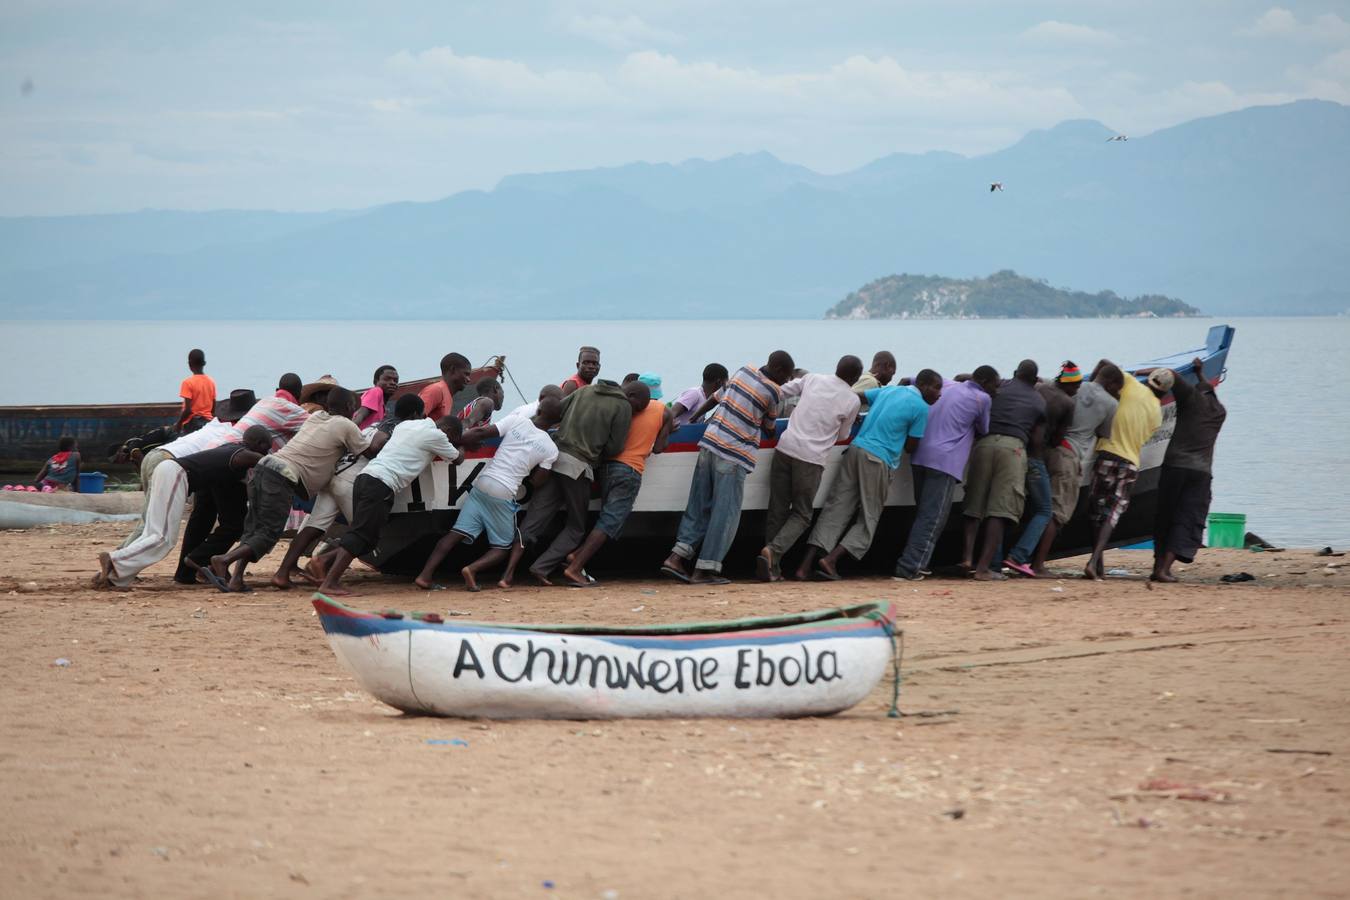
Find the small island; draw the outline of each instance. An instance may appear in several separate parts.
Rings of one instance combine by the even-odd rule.
[[[1179,300],[1161,295],[1146,295],[1128,299],[1107,290],[1093,294],[1052,287],[1044,281],[1024,277],[1005,269],[986,278],[960,279],[935,276],[900,274],[878,279],[850,294],[824,314],[826,319],[974,319],[997,318],[1148,318],[1200,316],[1201,311]]]

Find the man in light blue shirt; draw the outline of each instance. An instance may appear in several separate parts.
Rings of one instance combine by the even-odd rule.
[[[844,453],[820,515],[808,541],[807,552],[797,572],[799,580],[814,576],[828,580],[839,580],[836,563],[844,553],[860,561],[870,547],[894,473],[905,451],[913,452],[924,434],[930,406],[938,401],[944,384],[940,375],[929,368],[918,373],[913,386],[890,386],[866,391],[864,397],[870,409],[851,447]]]

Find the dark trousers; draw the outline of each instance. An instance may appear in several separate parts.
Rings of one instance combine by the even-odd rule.
[[[1211,501],[1212,477],[1210,473],[1192,469],[1163,465],[1160,469],[1154,528],[1154,541],[1155,557],[1160,558],[1163,553],[1170,550],[1182,563],[1191,563],[1203,543],[1204,530]]]
[[[381,532],[390,515],[395,495],[391,488],[378,478],[362,473],[353,482],[353,519],[348,530],[341,539],[341,547],[356,557],[362,557],[374,550],[378,544]]]
[[[566,517],[564,527],[545,550],[531,566],[532,571],[547,574],[564,562],[567,555],[579,546],[586,533],[586,521],[591,492],[591,480],[583,477],[576,479],[554,472],[532,498],[521,526],[521,541],[527,545],[538,542],[548,530],[556,513],[562,508]]]
[[[195,493],[193,509],[185,526],[179,563],[173,580],[185,584],[195,584],[196,571],[187,566],[185,560],[190,560],[200,566],[206,566],[212,556],[226,553],[241,536],[247,511],[247,489],[242,481]]]
[[[949,516],[958,480],[951,475],[925,466],[911,465],[915,496],[916,514],[904,549],[896,565],[895,574],[902,577],[911,577],[926,569]]]

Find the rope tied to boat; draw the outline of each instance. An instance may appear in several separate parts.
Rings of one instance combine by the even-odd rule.
[[[888,616],[881,609],[873,609],[864,615],[878,622],[884,630],[891,642],[892,650],[892,698],[887,714],[887,718],[900,718],[903,714],[899,711],[898,703],[902,681],[901,668],[904,643],[904,629],[897,629],[893,618]]]

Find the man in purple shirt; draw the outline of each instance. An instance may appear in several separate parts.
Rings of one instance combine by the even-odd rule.
[[[925,434],[910,461],[914,486],[916,513],[905,547],[895,567],[895,579],[922,580],[949,514],[956,486],[964,478],[964,470],[975,438],[984,435],[988,430],[992,396],[996,394],[1000,381],[998,373],[989,365],[978,367],[971,377],[945,382],[940,399],[931,409]]]

